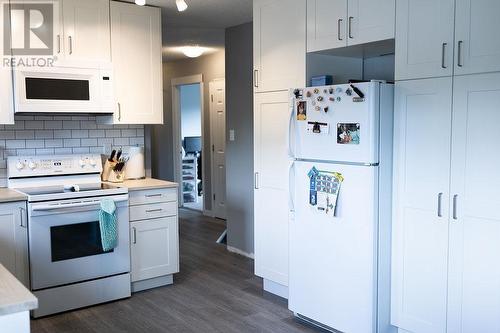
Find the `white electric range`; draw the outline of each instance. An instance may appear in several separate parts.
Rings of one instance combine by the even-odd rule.
[[[28,199],[27,211],[30,276],[30,285],[32,292],[39,298],[39,308],[33,312],[34,318],[122,298],[130,297],[130,258],[128,189],[101,183],[102,164],[100,155],[65,155],[63,156],[8,157],[8,186],[26,195]],[[116,205],[118,244],[112,251],[104,251],[101,242],[99,220],[100,203],[103,198],[112,199]]]

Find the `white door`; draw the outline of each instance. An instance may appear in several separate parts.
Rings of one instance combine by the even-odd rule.
[[[456,58],[455,74],[467,74],[500,71],[500,39],[498,35],[500,28],[500,22],[499,18],[500,8],[500,1],[496,0],[456,0],[456,17],[455,32]]]
[[[254,159],[255,181],[254,204],[255,256],[255,274],[259,276],[284,286],[288,286],[288,226],[289,214],[288,201],[290,196],[289,191],[289,171],[290,163],[287,152],[288,147],[287,141],[290,105],[288,92],[275,92],[255,95],[254,114]]]
[[[476,332],[491,333],[500,331],[500,262],[499,258],[500,248],[500,191],[500,175],[498,168],[500,157],[498,153],[500,114],[497,109],[500,104],[500,73],[456,77],[454,81],[454,94],[453,103],[454,107],[452,168],[450,240],[449,305],[448,332],[474,333]]]
[[[432,79],[398,82],[395,87],[394,184],[393,195],[394,205],[393,210],[392,285],[391,320],[392,324],[410,332],[446,333],[448,243],[448,200],[449,196],[452,105],[452,78],[447,78]]]
[[[254,81],[255,91],[260,92],[283,90],[293,87],[305,86],[306,46],[306,0],[254,0]]]
[[[163,218],[134,222],[130,223],[131,233],[131,278],[132,282],[149,279],[166,275],[170,275],[179,272],[178,222],[177,216]]]
[[[110,2],[107,0],[63,0],[63,17],[65,53],[66,59],[72,61],[78,61],[80,65],[85,63],[100,62],[110,62],[111,58],[110,49],[111,45],[110,36]]]
[[[354,45],[363,44],[371,42],[385,40],[394,38],[395,30],[395,17],[396,5],[395,0],[348,0],[348,16],[347,20],[348,34],[347,45]]]
[[[27,287],[29,287],[28,266],[28,240],[26,205],[25,201],[17,203],[0,204],[0,263],[6,267],[11,273]]]
[[[452,75],[453,69],[454,13],[454,0],[398,0],[396,8],[396,80],[400,80],[446,76]]]
[[[307,52],[311,52],[347,46],[347,0],[307,0]]]
[[[163,124],[163,89],[161,25],[161,12],[159,8],[140,6],[133,4],[111,1],[111,24],[112,58],[115,77],[115,95],[117,102],[117,108],[115,114],[115,123],[132,124]]]
[[[212,175],[213,173],[212,184],[213,201],[212,204],[214,216],[222,219],[226,219],[226,176],[225,157],[226,135],[225,88],[225,80],[215,80],[209,83],[210,97],[211,138],[212,146]]]
[[[290,223],[290,267],[289,308],[293,311],[342,332],[375,333],[376,313],[376,250],[377,234],[376,201],[378,167],[304,162],[295,162],[294,172],[295,176],[293,205],[296,217]],[[329,213],[321,204],[321,192],[311,192],[311,188],[319,186],[316,176],[309,178],[314,167],[320,172],[318,176],[322,179],[334,173],[340,173],[344,179],[340,186],[336,209]],[[319,180],[323,187],[331,187],[329,182]],[[333,195],[327,194],[332,199],[330,203],[334,202]],[[316,198],[311,205],[311,197]],[[316,186],[310,185],[315,180]]]

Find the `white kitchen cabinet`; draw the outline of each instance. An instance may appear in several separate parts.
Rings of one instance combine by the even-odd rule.
[[[135,222],[131,222],[132,243],[131,248],[132,282],[173,274],[179,272],[178,249],[178,229],[177,216],[166,217]]]
[[[306,0],[254,0],[254,82],[255,92],[261,92],[287,90],[293,87],[305,86],[306,75]]]
[[[163,124],[163,88],[161,24],[161,8],[138,6],[134,4],[111,1],[111,30],[112,60],[114,72],[115,96],[117,103],[114,122],[118,124]]]
[[[26,202],[15,202],[13,203],[4,203],[0,204],[0,262],[6,268],[22,283],[29,288],[28,245],[27,217],[26,210]]]
[[[433,79],[397,82],[395,89],[394,189],[393,242],[391,323],[410,332],[441,333],[446,332],[448,234],[450,165],[450,157],[452,118],[452,78],[439,78]]]
[[[179,242],[177,188],[155,189],[130,192],[130,208],[131,262],[131,272],[132,290],[137,291],[173,283],[172,275],[179,272]]]
[[[500,102],[500,73],[491,73],[399,82],[396,86],[395,179],[393,233],[392,323],[406,332],[418,333],[495,332],[500,331],[500,284],[500,263],[497,256],[500,251],[500,215],[498,208],[500,201],[500,176],[498,172],[499,155],[495,153],[500,139],[498,106]]]
[[[254,201],[255,211],[254,215],[255,253],[255,274],[261,277],[284,287],[288,287],[288,243],[289,237],[288,233],[289,213],[288,202],[290,197],[289,188],[289,171],[291,163],[288,154],[288,125],[290,121],[290,101],[288,91],[255,94],[254,130],[254,160],[255,180]]]
[[[307,51],[311,52],[347,46],[347,38],[346,34],[347,20],[347,0],[307,0]]]
[[[12,72],[10,67],[0,66],[0,86],[2,90],[0,97],[0,124],[14,124],[13,88],[12,81]],[[5,6],[1,5],[0,8],[0,17],[6,17],[7,20],[4,24],[0,24],[0,40],[3,44],[4,29],[10,29],[10,15],[4,16],[4,12]],[[3,54],[4,51],[2,43],[0,50]]]
[[[307,51],[312,52],[324,50],[385,40],[394,38],[395,32],[395,0],[307,0]]]
[[[450,252],[448,305],[448,332],[500,332],[500,263],[499,259],[500,247],[500,176],[498,169],[500,158],[498,153],[500,114],[497,109],[500,104],[500,73],[462,76],[455,78],[453,100],[453,136],[451,168],[452,173],[450,207]]]
[[[500,71],[500,39],[498,35],[500,28],[500,22],[499,18],[500,8],[500,1],[496,0],[456,0],[455,41],[456,52],[455,71],[455,75],[491,72]]]
[[[62,6],[63,12],[62,17],[64,36],[64,40],[57,41],[56,49],[60,45],[64,52],[63,60],[75,63],[79,66],[86,64],[93,66],[90,64],[108,63],[111,61],[110,20],[110,0],[63,0]]]
[[[396,50],[395,54],[396,68],[396,80],[450,76],[453,72],[454,32],[454,0],[398,0],[396,11]]]

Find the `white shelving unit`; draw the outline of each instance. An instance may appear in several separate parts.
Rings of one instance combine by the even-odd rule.
[[[198,203],[198,172],[197,155],[189,155],[184,157],[182,163],[182,191],[185,204],[186,203]]]

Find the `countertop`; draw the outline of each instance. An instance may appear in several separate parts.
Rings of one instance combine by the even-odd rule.
[[[23,194],[14,190],[7,188],[0,188],[0,203],[4,203],[20,201],[26,201],[27,197]]]
[[[150,178],[144,178],[146,179],[134,180],[127,180],[122,183],[109,183],[116,186],[128,188],[129,191],[136,191],[152,189],[171,188],[177,188],[179,184],[172,182],[166,181]]]
[[[28,311],[38,308],[38,299],[25,288],[5,267],[0,264],[0,316],[5,315]]]

